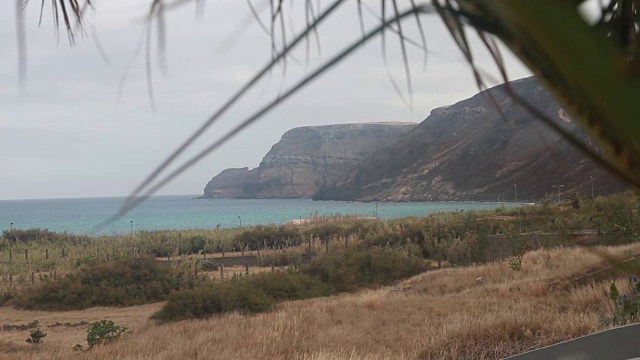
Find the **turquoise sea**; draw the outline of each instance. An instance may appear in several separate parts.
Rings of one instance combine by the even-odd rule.
[[[194,199],[197,195],[183,195],[179,196],[154,196],[111,225],[100,230],[99,234],[127,234],[131,231],[169,229],[214,228],[218,225],[224,228],[268,224],[282,224],[295,219],[306,218],[315,213],[319,215],[352,214],[371,217],[376,216],[383,219],[411,216],[423,216],[431,213],[467,210],[488,209],[515,204],[503,203],[463,202],[389,202],[367,203],[335,201],[313,201],[309,199]],[[115,214],[123,201],[123,197],[102,198],[49,199],[35,200],[8,200],[0,201],[0,229],[7,230],[11,227],[24,229],[37,227],[62,232],[96,235],[95,226]]]

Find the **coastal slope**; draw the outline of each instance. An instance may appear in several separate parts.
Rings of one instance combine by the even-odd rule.
[[[624,190],[626,186],[513,100],[508,94],[504,85],[500,85],[450,106],[434,109],[424,121],[390,146],[378,150],[332,185],[323,187],[313,198],[321,200],[400,201],[441,201],[460,200],[507,201],[520,200],[538,201],[547,196],[565,196],[574,191],[590,197],[592,187],[595,195],[602,195]],[[511,82],[511,89],[589,147],[598,151],[596,146],[584,133],[572,117],[531,77]]]

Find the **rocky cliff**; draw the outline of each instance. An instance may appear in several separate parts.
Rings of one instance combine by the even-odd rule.
[[[356,166],[377,150],[390,146],[400,137],[415,127],[415,123],[368,123],[366,124],[347,124],[320,126],[299,127],[286,132],[264,157],[259,166],[253,169],[245,168],[226,169],[209,181],[204,190],[204,198],[288,198],[311,197],[321,188],[332,187],[338,178],[343,178]]]
[[[514,200],[517,192],[519,200],[539,200],[547,194],[568,193],[576,190],[590,197],[592,183],[595,194],[606,194],[624,189],[625,185],[614,178],[527,111],[512,100],[502,84],[454,105],[433,110],[428,118],[392,145],[378,150],[332,185],[323,187],[316,195],[315,199],[412,201],[431,200]],[[591,147],[595,147],[569,115],[558,104],[532,77],[512,82],[511,87],[529,102]]]

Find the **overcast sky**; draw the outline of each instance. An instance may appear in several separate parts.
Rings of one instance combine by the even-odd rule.
[[[70,47],[63,30],[56,39],[49,9],[45,9],[42,25],[38,28],[39,2],[32,0],[26,10],[28,58],[26,91],[19,90],[14,1],[0,1],[0,43],[4,49],[0,61],[0,177],[0,199],[113,196],[126,195],[221,104],[270,58],[270,39],[251,16],[245,1],[231,0],[208,1],[201,15],[196,17],[196,6],[190,4],[167,14],[166,60],[168,72],[165,77],[160,70],[155,27],[152,37],[152,75],[156,109],[152,110],[147,92],[144,50],[136,57],[144,27],[142,20],[151,0],[95,0],[95,10],[89,13],[85,36],[78,36],[75,46]],[[427,68],[423,70],[423,57],[419,49],[408,46],[413,85],[412,108],[406,105],[390,83],[389,75],[400,85],[404,97],[408,95],[397,38],[388,33],[388,65],[383,62],[380,39],[376,39],[272,112],[232,141],[161,190],[159,194],[199,194],[211,177],[227,167],[255,167],[286,130],[300,126],[343,123],[393,121],[422,121],[433,108],[451,104],[477,93],[476,85],[459,52],[437,16],[425,15],[422,19],[428,41],[429,53]],[[312,42],[308,64],[304,45],[294,53],[295,59],[288,61],[286,73],[279,69],[275,71],[209,131],[188,155],[205,146],[271,99],[281,90],[327,60],[341,48],[361,36],[355,1],[347,2],[319,31],[321,54]],[[287,37],[304,26],[302,2],[293,1],[299,8],[287,9],[292,16],[286,16]],[[511,77],[515,79],[530,75],[525,68],[506,53]],[[486,54],[479,50],[479,66],[495,74],[494,67]],[[410,19],[404,28],[413,39],[420,39]],[[365,12],[367,28],[375,25],[375,18]],[[103,59],[93,35],[97,36],[108,60]],[[380,0],[363,1],[376,9]],[[122,95],[118,96],[120,83],[125,73]],[[253,0],[258,9],[265,1]]]

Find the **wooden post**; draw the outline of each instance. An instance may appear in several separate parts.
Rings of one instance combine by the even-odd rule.
[[[28,249],[25,249],[25,260],[28,261]]]
[[[49,258],[49,253],[48,249],[45,249],[45,257],[47,261]]]
[[[328,237],[325,241],[325,248],[327,254],[329,251],[329,240]]]
[[[10,273],[9,275],[9,279],[10,287],[13,287],[13,273]]]
[[[345,243],[344,247],[347,248],[348,244],[348,238],[349,237],[345,236],[344,243]]]
[[[273,261],[271,264],[271,271],[274,272],[275,271],[275,267]]]
[[[220,273],[221,279],[224,279],[224,265],[222,262],[220,268]]]
[[[244,247],[244,244],[240,244],[241,250],[241,256],[244,257],[244,249],[245,251]]]
[[[248,262],[245,262],[245,274],[248,275],[249,275],[249,267]]]
[[[206,249],[203,249],[203,259],[206,260]]]
[[[32,272],[31,275],[31,282],[33,285],[34,281],[34,272]]]
[[[225,253],[223,248],[222,253],[222,258],[226,257],[225,256]]]

